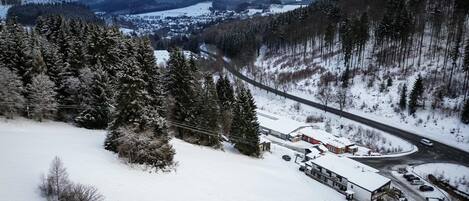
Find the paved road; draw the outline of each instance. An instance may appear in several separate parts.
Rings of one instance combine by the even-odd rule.
[[[396,136],[406,140],[418,146],[419,151],[410,155],[396,158],[383,158],[361,159],[356,159],[362,162],[377,168],[380,169],[400,164],[419,164],[429,162],[442,162],[457,163],[469,166],[469,153],[438,142],[434,142],[434,146],[430,148],[420,144],[421,137],[413,133],[369,119],[347,112],[330,107],[302,98],[278,90],[262,84],[242,74],[228,62],[222,59],[224,63],[224,68],[238,78],[254,86],[272,93],[318,109],[355,121]],[[209,52],[201,51],[213,57],[220,59],[220,58]]]

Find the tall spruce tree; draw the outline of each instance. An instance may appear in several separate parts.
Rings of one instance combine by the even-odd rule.
[[[94,71],[91,75],[91,81],[85,87],[85,97],[83,102],[85,109],[81,112],[78,115],[75,119],[76,122],[79,126],[91,129],[103,129],[107,127],[110,120],[110,101],[111,97],[110,86],[110,81],[108,76],[99,63],[94,69]]]
[[[233,110],[234,115],[232,124],[231,128],[231,132],[229,136],[230,141],[234,144],[235,148],[245,155],[260,156],[259,143],[259,125],[257,121],[256,111],[256,107],[252,96],[248,90],[242,88],[238,93],[235,104]]]
[[[166,126],[166,121],[165,117],[160,115],[163,108],[154,104],[154,98],[162,98],[160,97],[152,97],[148,91],[149,87],[149,80],[145,80],[144,73],[140,64],[137,60],[138,51],[134,51],[137,46],[131,39],[126,42],[126,48],[128,56],[124,65],[119,74],[119,84],[117,87],[118,93],[116,99],[116,110],[107,136],[105,142],[105,149],[119,153],[119,156],[125,158],[133,163],[145,164],[158,169],[165,169],[173,163],[174,150],[170,144]]]
[[[220,107],[221,117],[221,123],[223,134],[228,135],[229,135],[233,118],[233,113],[232,108],[235,101],[233,88],[229,80],[226,76],[220,76],[220,77],[217,81],[216,85],[217,93],[219,101],[218,102]]]
[[[197,88],[199,84],[195,78],[193,66],[189,65],[181,51],[177,49],[171,52],[167,65],[167,71],[165,77],[166,90],[173,100],[172,103],[170,115],[172,121],[188,125],[195,126],[197,121],[197,107],[200,103],[198,99],[200,98],[197,92]],[[194,137],[193,131],[187,129],[177,128],[177,135],[176,136],[182,139],[188,139]]]
[[[207,144],[205,145],[216,147],[220,147],[221,143],[220,142],[221,139],[219,135],[221,130],[220,129],[220,120],[219,122],[220,115],[220,111],[218,103],[218,97],[214,81],[212,75],[208,73],[204,75],[204,83],[202,91],[201,96],[200,115],[200,126],[205,129],[211,131],[218,136],[202,135],[200,136],[200,140],[202,144]]]
[[[399,106],[401,110],[402,108],[402,110],[406,108],[407,100],[407,86],[405,83],[402,88],[401,94],[400,97]]]
[[[465,124],[469,124],[469,100],[466,100],[466,101],[463,108],[461,115],[461,121]]]
[[[423,82],[423,81],[420,74],[415,82],[412,90],[409,97],[409,103],[408,105],[410,115],[415,113],[419,103],[419,101],[422,97],[424,91]]]

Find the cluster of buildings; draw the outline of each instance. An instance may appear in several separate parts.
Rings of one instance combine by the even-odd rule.
[[[308,148],[303,150],[304,155],[297,155],[294,161],[301,165],[306,175],[332,188],[345,195],[348,200],[370,201],[381,200],[385,198],[389,189],[391,189],[391,180],[379,174],[379,170],[375,169],[371,167],[341,155],[344,153],[355,153],[358,148],[353,142],[346,138],[333,135],[322,130],[317,127],[271,114],[264,111],[258,110],[257,115],[262,134],[271,135],[289,142],[305,144],[310,146],[303,146]]]
[[[358,151],[358,147],[353,142],[348,139],[343,137],[335,136],[320,129],[316,127],[303,123],[286,118],[280,117],[258,110],[257,112],[258,120],[260,124],[262,134],[271,135],[281,139],[286,140],[293,142],[303,141],[309,143],[313,145],[322,145],[327,148],[328,151],[337,154],[349,153],[353,154]]]

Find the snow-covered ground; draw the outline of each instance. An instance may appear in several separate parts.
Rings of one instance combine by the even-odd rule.
[[[21,201],[40,200],[37,188],[41,174],[47,172],[50,163],[54,156],[61,157],[72,181],[97,187],[107,200],[116,201],[146,201],[161,200],[170,201],[193,200],[216,201],[222,200],[229,201],[257,201],[261,200],[278,201],[293,200],[298,201],[305,200],[329,201],[344,200],[344,196],[336,191],[306,176],[298,170],[296,163],[283,161],[280,157],[284,154],[293,155],[291,151],[280,146],[272,145],[272,153],[264,153],[263,159],[256,159],[241,155],[225,144],[223,151],[192,145],[175,139],[171,141],[176,151],[175,159],[178,163],[176,170],[168,173],[153,173],[137,168],[133,168],[119,160],[116,155],[103,149],[102,145],[105,137],[105,132],[100,130],[90,130],[78,128],[64,123],[53,122],[39,123],[23,119],[6,122],[4,119],[0,119],[0,200],[11,201]]]
[[[464,166],[456,164],[446,163],[427,163],[429,164],[418,165],[413,168],[414,172],[420,176],[426,178],[429,174],[433,174],[436,177],[441,179],[446,180],[453,186],[464,192],[469,193],[469,167]]]
[[[154,53],[154,55],[156,59],[157,64],[161,66],[166,66],[166,64],[170,57],[170,55],[169,51],[165,50],[155,50]],[[197,56],[196,55],[189,51],[184,50],[183,53],[187,60],[188,59],[192,56],[191,55]]]
[[[140,14],[134,16],[143,17],[156,16],[161,18],[172,17],[178,17],[182,16],[195,17],[205,15],[207,15],[211,13],[210,9],[212,6],[212,2],[203,2],[190,6],[181,8],[162,11],[152,12]]]

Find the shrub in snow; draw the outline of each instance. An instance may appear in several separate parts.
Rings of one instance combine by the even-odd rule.
[[[5,67],[0,67],[0,115],[4,115],[8,118],[12,118],[16,115],[20,113],[24,106],[25,100],[22,94],[24,90],[23,89],[23,84],[20,78],[12,71]]]
[[[68,174],[60,158],[55,157],[52,162],[47,177],[42,176],[41,183],[39,189],[42,195],[49,201],[101,201],[105,199],[98,191],[95,187],[82,185],[83,184],[75,184],[70,181],[68,177]]]
[[[145,165],[159,169],[167,169],[173,165],[173,157],[175,152],[171,145],[167,142],[170,140],[165,137],[155,137],[154,131],[148,130],[143,131],[136,133],[133,128],[127,127],[123,127],[125,128],[120,128],[115,131],[118,136],[117,141],[117,152],[121,158],[125,158],[131,163],[135,163]]]

